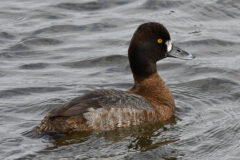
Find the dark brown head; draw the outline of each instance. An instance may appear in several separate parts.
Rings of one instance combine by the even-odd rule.
[[[131,68],[134,75],[137,75],[143,77],[147,77],[157,72],[156,67],[156,62],[160,60],[169,56],[173,57],[177,57],[185,59],[189,59],[193,58],[192,55],[191,55],[184,51],[174,46],[173,47],[169,33],[165,27],[161,24],[153,22],[148,22],[150,23],[145,23],[140,25],[135,32],[131,40],[130,46],[128,51],[128,55]]]

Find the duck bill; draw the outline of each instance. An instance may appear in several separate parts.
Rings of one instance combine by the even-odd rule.
[[[172,57],[181,59],[190,60],[195,58],[195,56],[190,53],[187,52],[181,49],[173,44],[172,43],[172,48],[170,52],[168,52],[167,57]]]

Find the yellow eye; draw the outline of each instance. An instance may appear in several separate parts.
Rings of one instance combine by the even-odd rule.
[[[158,39],[157,42],[158,43],[160,44],[164,41],[162,39]]]

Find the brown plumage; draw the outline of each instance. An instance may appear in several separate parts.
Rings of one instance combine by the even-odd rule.
[[[128,92],[140,95],[149,101],[153,107],[153,108],[158,115],[159,121],[161,122],[166,120],[170,118],[174,113],[175,109],[175,105],[173,97],[168,87],[167,86],[158,74],[157,72],[147,78],[145,78],[139,77],[135,75],[134,77],[135,81],[134,87]]]
[[[162,24],[151,22],[140,25],[134,34],[132,38],[128,52],[129,60],[134,79],[134,87],[128,91],[112,90],[105,90],[105,89],[93,91],[76,98],[57,109],[50,111],[45,117],[40,124],[30,132],[34,134],[43,134],[66,133],[77,131],[88,131],[95,130],[99,131],[112,130],[121,127],[127,127],[133,125],[138,125],[145,122],[162,122],[168,120],[174,114],[175,106],[171,92],[167,86],[157,73],[156,62],[166,57],[170,54],[173,47],[170,40],[170,36],[166,28]]]

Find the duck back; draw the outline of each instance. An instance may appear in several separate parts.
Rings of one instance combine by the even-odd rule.
[[[48,113],[48,114],[39,125],[31,132],[39,134],[48,133],[48,134],[55,133],[64,133],[76,131],[105,130],[111,130],[120,127],[127,127],[127,126],[140,124],[144,122],[153,122],[158,121],[158,117],[154,112],[152,105],[142,96],[119,90],[109,90],[103,89],[90,92],[82,96],[76,98],[57,109],[54,109]]]

